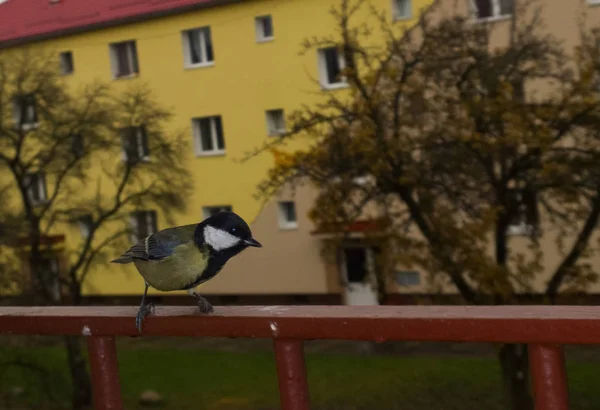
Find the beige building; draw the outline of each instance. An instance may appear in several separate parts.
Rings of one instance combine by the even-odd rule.
[[[277,200],[265,207],[252,226],[258,238],[264,238],[265,246],[273,249],[266,262],[259,252],[253,252],[229,263],[228,272],[204,286],[204,292],[218,294],[232,293],[241,295],[245,293],[271,295],[284,294],[309,296],[315,302],[338,300],[350,304],[367,304],[376,303],[376,291],[365,277],[369,275],[369,267],[374,249],[365,244],[361,245],[362,230],[369,229],[376,218],[365,219],[355,225],[356,245],[346,249],[338,249],[339,254],[324,258],[319,254],[328,239],[328,235],[316,232],[314,227],[306,215],[311,206],[314,195],[307,186],[297,191],[294,198],[282,194],[278,201],[294,200],[296,204],[297,222],[293,229],[278,228],[273,222],[283,218]],[[581,22],[585,21],[585,29],[600,26],[600,0],[567,1],[543,0],[538,2],[542,12],[541,22],[547,30],[562,39],[567,50],[574,50],[580,39]],[[494,41],[500,44],[506,40],[511,17],[503,12],[513,0],[478,0],[471,3],[442,1],[442,11],[447,12],[475,12],[477,4],[482,7],[481,15],[475,21],[494,25]],[[425,272],[398,267],[397,272],[389,278],[387,292],[391,293],[390,302],[411,303],[432,295],[432,287]],[[564,257],[556,244],[557,232],[546,230],[540,240],[544,256],[543,260],[544,272],[537,277],[533,285],[535,292],[542,292],[549,277]],[[527,248],[527,225],[516,225],[509,228],[511,248],[517,252]],[[458,294],[453,286],[445,285],[440,288],[442,300],[450,300]],[[595,267],[600,267],[600,255],[587,260]],[[600,285],[593,285],[589,292],[596,295],[600,289]],[[269,269],[262,272],[259,267],[269,264]],[[600,237],[596,234],[590,243],[595,243]],[[569,246],[573,241],[566,239],[565,245]]]

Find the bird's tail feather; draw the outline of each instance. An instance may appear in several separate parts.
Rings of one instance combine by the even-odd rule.
[[[133,262],[133,260],[130,256],[124,255],[120,257],[111,261],[111,263],[115,263],[124,264]]]

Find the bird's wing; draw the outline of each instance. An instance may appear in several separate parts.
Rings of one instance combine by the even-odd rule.
[[[147,261],[164,259],[172,254],[174,249],[179,245],[193,241],[194,232],[197,224],[188,225],[166,229],[142,239],[132,246],[128,251],[123,254],[121,258],[134,259],[139,259]]]

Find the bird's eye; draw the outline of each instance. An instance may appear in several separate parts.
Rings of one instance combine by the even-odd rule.
[[[229,232],[232,234],[235,234],[237,231],[237,229],[235,228],[231,228]]]

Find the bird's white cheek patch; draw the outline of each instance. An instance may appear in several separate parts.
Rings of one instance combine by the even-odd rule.
[[[214,249],[218,251],[225,249],[230,248],[238,244],[241,240],[225,231],[210,226],[206,226],[204,230],[204,238],[206,243]]]

